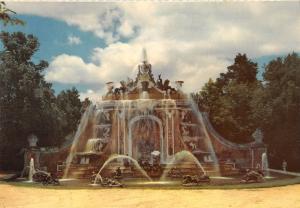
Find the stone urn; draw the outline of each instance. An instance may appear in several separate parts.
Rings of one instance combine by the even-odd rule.
[[[108,90],[107,94],[112,94],[113,93],[114,83],[112,82],[107,82],[106,84],[107,88],[107,92]]]
[[[182,88],[182,84],[183,86],[184,81],[182,81],[178,80],[180,81],[175,81],[176,86],[176,90],[180,91]]]
[[[37,145],[38,139],[36,135],[32,134],[31,133],[28,137],[28,141],[29,145],[30,148],[37,147]]]

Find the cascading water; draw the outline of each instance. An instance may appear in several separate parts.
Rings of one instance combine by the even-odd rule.
[[[101,139],[99,138],[92,138],[88,140],[86,145],[85,148],[85,152],[96,152],[100,150],[98,150],[99,144],[100,142],[101,144]]]
[[[152,181],[152,180],[145,171],[138,163],[136,160],[129,156],[125,155],[111,155],[104,163],[98,172],[95,179],[94,184],[97,184],[99,178],[102,181],[101,173],[104,168],[110,163],[114,160],[121,159],[128,159],[133,162],[133,164],[143,175],[144,176],[150,181]]]
[[[94,105],[90,105],[85,112],[82,117],[80,123],[76,132],[74,138],[69,154],[66,161],[66,166],[63,177],[64,179],[68,177],[69,168],[77,150],[77,145],[81,136],[87,125],[89,120],[94,114]]]
[[[140,95],[140,99],[149,99],[149,93],[147,91],[143,91]]]
[[[203,132],[204,132],[206,139],[206,144],[211,153],[214,164],[215,171],[219,174],[220,174],[220,169],[218,159],[214,150],[211,140],[211,138],[206,128],[206,126],[203,120],[203,117],[201,112],[199,111],[197,106],[193,99],[190,96],[188,100],[193,111],[193,112],[197,118],[198,122],[200,123],[200,127],[201,127]]]
[[[171,109],[177,109],[176,100],[172,99],[162,99],[158,100],[150,99],[138,99],[134,100],[122,100],[114,101],[117,108],[118,113],[114,114],[118,121],[117,127],[118,129],[117,140],[116,142],[118,146],[116,153],[121,154],[121,153],[126,154],[130,153],[131,145],[124,142],[130,141],[126,137],[131,136],[123,133],[127,131],[127,123],[133,118],[139,116],[150,116],[154,113],[154,109],[158,108],[161,106],[166,116],[164,119],[166,123],[166,127],[170,129],[169,124],[174,126],[174,123],[172,114],[174,113]],[[98,123],[98,116],[105,111],[103,108],[103,100],[97,107],[94,105],[89,106],[82,118],[76,133],[74,139],[66,164],[66,168],[64,174],[64,178],[68,177],[69,168],[74,156],[78,150],[78,144],[83,132],[87,126],[88,122],[94,120]],[[209,151],[213,158],[215,169],[217,173],[219,170],[218,161],[212,146],[209,135],[207,131],[203,122],[202,116],[195,105],[190,98],[189,104],[200,125],[198,125],[202,130],[205,134],[206,138],[206,142]],[[101,125],[94,125],[93,130],[94,131],[93,135],[95,138],[86,139],[85,144],[80,144],[85,146],[84,152],[96,152],[95,149],[96,145],[101,139],[97,137],[96,133],[96,128],[101,127]],[[162,152],[162,156],[163,160],[160,162],[165,162],[174,156],[174,145],[171,149],[171,153],[168,147],[165,152]],[[159,145],[164,146],[164,145],[168,146],[169,140],[165,140]],[[153,122],[147,126],[152,126],[156,125],[154,121],[150,119],[149,122]],[[163,137],[168,137],[167,133],[164,133]],[[196,157],[195,159],[199,163],[198,159]],[[202,166],[197,164],[203,170]],[[121,149],[121,141],[123,146]],[[164,132],[170,131],[168,129]],[[118,132],[124,132],[121,134]],[[132,156],[131,154],[128,155]]]

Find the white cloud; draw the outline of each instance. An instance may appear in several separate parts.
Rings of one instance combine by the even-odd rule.
[[[67,24],[77,26],[84,31],[88,31],[93,32],[97,36],[104,39],[108,43],[114,42],[120,39],[120,35],[114,31],[117,29],[113,27],[114,24],[119,22],[123,15],[123,11],[116,5],[112,3],[83,2],[22,2],[9,2],[8,7],[13,9],[17,11],[22,14],[31,14],[46,17],[50,17],[56,19],[65,21]]]
[[[48,80],[66,83],[83,83],[95,86],[96,82],[103,88],[105,82],[110,81],[116,82],[129,76],[134,77],[136,73],[135,66],[139,61],[141,51],[143,47],[147,47],[149,59],[153,66],[153,71],[156,75],[160,73],[165,77],[173,81],[180,79],[185,81],[185,90],[190,91],[199,89],[210,77],[214,78],[230,64],[237,53],[247,53],[250,58],[287,53],[293,51],[300,51],[300,18],[299,14],[300,4],[296,2],[255,2],[197,3],[167,3],[137,2],[124,4],[108,3],[19,3],[10,3],[12,9],[20,13],[33,14],[55,18],[79,27],[82,31],[90,31],[107,42],[107,46],[103,48],[95,48],[91,56],[91,62],[85,62],[79,57],[63,54],[56,57],[51,64],[46,76]],[[122,38],[129,38],[128,42],[121,42]]]
[[[68,37],[68,44],[71,45],[78,45],[82,43],[80,38],[76,36],[70,35]]]
[[[105,92],[105,90],[104,89],[96,91],[92,90],[93,89],[89,89],[85,92],[80,92],[80,99],[83,100],[86,98],[88,98],[93,102],[95,103],[101,101],[102,99],[101,94],[102,96]]]
[[[100,48],[95,48],[92,58],[93,62],[87,63],[78,57],[64,54],[56,57],[50,64],[46,78],[49,81],[53,81],[67,83],[90,84],[94,86],[98,83],[102,85],[109,81],[113,81],[117,85],[120,80],[128,79],[126,77],[135,78],[137,71],[136,65],[140,62],[142,47],[139,43],[122,43],[118,42],[110,45],[104,49]],[[149,52],[148,58],[153,66],[153,72],[156,76],[161,73],[164,79],[169,79],[173,82],[177,80],[183,80],[186,82],[184,89],[190,91],[198,89],[211,77],[216,77],[216,75],[225,69],[225,66],[229,64],[228,61],[214,57],[209,55],[205,55],[195,58],[194,53],[201,53],[198,48],[188,44],[183,50],[179,46],[171,50],[170,46],[176,42],[168,41],[163,43],[149,42],[145,45]],[[186,53],[185,49],[188,49],[189,53]]]
[[[121,36],[126,37],[131,37],[134,33],[134,27],[131,25],[130,24],[128,21],[124,21],[119,28],[118,31],[121,35]]]
[[[97,68],[97,66],[91,63],[88,64],[83,61],[80,57],[68,55],[67,54],[64,54],[57,56],[50,64],[46,74],[46,79],[49,81],[54,81],[62,83],[69,83],[73,84],[80,83],[90,83],[97,82],[98,79],[97,74],[100,74]]]

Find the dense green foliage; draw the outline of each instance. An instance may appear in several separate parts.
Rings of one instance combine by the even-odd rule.
[[[80,100],[78,91],[74,88],[70,90],[63,91],[56,97],[52,88],[51,84],[46,82],[43,75],[43,71],[48,65],[47,61],[42,61],[35,63],[30,60],[39,47],[39,42],[33,35],[26,35],[20,32],[10,34],[2,31],[0,38],[2,42],[4,50],[0,52],[0,113],[1,117],[0,122],[0,146],[1,165],[8,167],[11,165],[15,167],[19,166],[22,158],[12,161],[8,158],[15,158],[18,152],[27,145],[27,136],[33,133],[39,137],[39,146],[49,146],[58,145],[62,143],[65,136],[75,130],[81,115],[82,104]],[[9,164],[4,164],[6,160]]]
[[[258,128],[258,124],[256,120],[253,116],[253,107],[251,101],[254,94],[261,86],[260,82],[256,80],[257,69],[257,65],[248,59],[246,55],[238,54],[234,60],[234,64],[228,67],[227,73],[221,73],[219,78],[215,81],[210,79],[196,96],[200,109],[209,113],[210,120],[219,133],[234,142],[243,143],[248,142],[252,140],[252,133]]]
[[[300,170],[300,90],[300,58],[295,52],[283,58],[278,58],[272,61],[266,66],[264,75],[265,85],[264,96],[260,97],[262,105],[260,106],[265,106],[261,117],[265,117],[262,124],[264,132],[265,141],[268,145],[269,157],[272,163],[275,167],[280,168],[283,160],[288,162],[289,169],[296,170]],[[270,110],[264,110],[268,108]]]
[[[79,93],[76,88],[72,88],[71,90],[68,90],[60,92],[57,97],[57,104],[61,110],[62,113],[65,119],[62,125],[64,135],[65,135],[73,131],[77,128],[78,122],[81,116],[82,112],[82,104],[79,98]]]
[[[246,55],[237,54],[233,65],[228,67],[227,73],[223,73],[214,81],[210,79],[205,85],[200,92],[194,95],[200,109],[207,112],[214,127],[226,138],[234,142],[243,143],[253,140],[252,133],[258,128],[262,130],[264,135],[264,141],[268,147],[268,154],[272,167],[280,168],[283,160],[288,162],[290,170],[300,170],[300,65],[300,59],[298,55],[294,53],[284,58],[279,58],[270,62],[265,68],[265,72],[263,76],[264,79],[262,83],[256,79],[257,68],[256,64],[247,59]]]

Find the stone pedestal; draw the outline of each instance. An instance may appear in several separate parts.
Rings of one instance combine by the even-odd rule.
[[[34,134],[32,134],[28,136],[28,145],[29,147],[24,149],[24,165],[22,173],[22,176],[24,176],[28,174],[30,162],[30,161],[32,157],[34,161],[34,165],[35,169],[40,169],[40,153],[41,153],[40,149],[37,145],[38,139]]]

